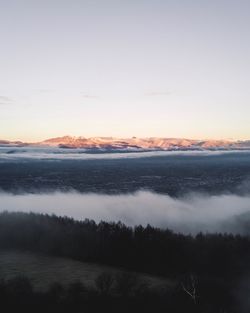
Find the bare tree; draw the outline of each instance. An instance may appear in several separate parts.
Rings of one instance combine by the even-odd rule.
[[[197,292],[198,284],[198,280],[196,276],[192,274],[191,274],[184,280],[186,281],[181,282],[181,286],[183,291],[190,297],[194,303],[195,304],[197,304],[197,300],[198,296]]]

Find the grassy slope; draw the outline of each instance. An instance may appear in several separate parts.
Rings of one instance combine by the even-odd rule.
[[[2,278],[9,279],[13,277],[22,275],[30,278],[35,288],[42,290],[46,290],[51,283],[55,282],[59,282],[65,285],[75,281],[79,280],[89,287],[94,287],[96,277],[103,272],[110,272],[115,275],[122,271],[119,269],[96,264],[80,262],[65,258],[52,257],[28,252],[14,251],[0,251],[0,277]],[[148,283],[153,288],[170,287],[173,283],[164,279],[148,275],[139,274],[139,278]]]

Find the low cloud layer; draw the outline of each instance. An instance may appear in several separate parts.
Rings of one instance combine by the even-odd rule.
[[[66,149],[56,148],[34,147],[19,147],[10,146],[6,147],[0,147],[0,162],[26,160],[81,160],[104,159],[128,159],[149,158],[154,157],[183,156],[214,156],[230,154],[249,154],[248,150],[244,151],[230,150],[223,150],[211,151],[207,150],[203,151],[159,151],[131,152],[111,153],[107,152],[99,153],[88,153],[91,151],[84,149]]]
[[[5,193],[1,193],[0,198],[0,210],[35,212],[69,216],[78,219],[83,219],[88,218],[97,221],[103,220],[108,221],[121,221],[128,225],[132,226],[140,224],[144,225],[151,224],[149,225],[165,228],[169,228],[177,232],[190,233],[194,234],[200,231],[207,232],[223,232],[244,233],[248,232],[245,224],[250,220],[250,195],[245,196],[231,195],[223,195],[211,196],[199,194],[189,194],[179,199],[144,191],[141,191],[134,194],[124,195],[81,194],[76,192],[64,193],[38,194],[30,194],[16,195]]]

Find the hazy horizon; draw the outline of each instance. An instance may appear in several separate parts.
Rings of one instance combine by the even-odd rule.
[[[205,138],[206,137],[200,138],[202,137],[176,137],[164,136],[164,135],[159,137],[157,136],[138,136],[122,137],[118,137],[110,135],[108,136],[104,136],[100,134],[96,136],[74,135],[69,134],[66,134],[62,135],[58,135],[38,138],[37,140],[25,140],[25,138],[18,137],[12,137],[10,136],[6,138],[0,136],[0,140],[15,141],[19,141],[28,143],[32,143],[41,142],[50,139],[61,138],[65,137],[78,138],[84,138],[88,139],[95,138],[103,138],[124,139],[130,139],[134,138],[143,139],[155,138],[164,139],[178,139],[189,140],[200,141],[198,140],[205,141],[210,141],[208,140],[215,141],[229,141],[227,142],[233,141],[231,142],[240,141],[246,141],[250,140],[250,135],[249,137],[244,139],[236,138],[225,138],[217,137],[213,138],[209,137]]]

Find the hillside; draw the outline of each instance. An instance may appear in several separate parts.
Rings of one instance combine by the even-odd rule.
[[[24,276],[30,279],[32,283],[37,290],[47,290],[52,283],[60,283],[65,286],[77,281],[82,282],[86,287],[95,288],[95,281],[98,276],[103,273],[109,273],[115,277],[117,275],[122,273],[122,270],[114,267],[107,266],[91,263],[76,261],[68,258],[47,256],[42,254],[15,250],[0,250],[0,278],[11,279],[17,276]],[[165,287],[169,287],[174,285],[170,281],[153,276],[144,274],[137,274],[140,281],[147,283],[148,286],[152,288]]]

